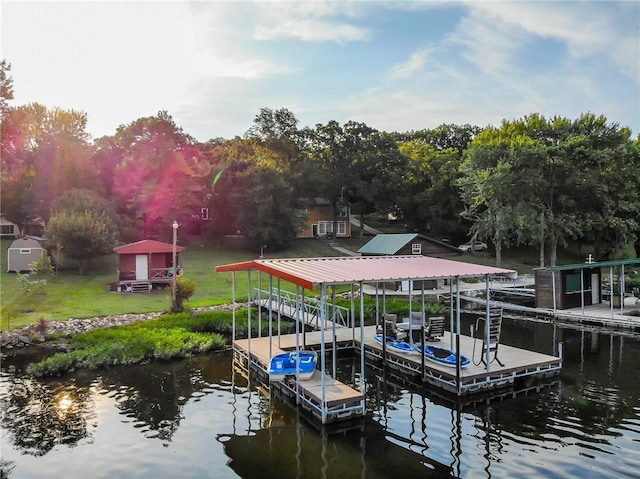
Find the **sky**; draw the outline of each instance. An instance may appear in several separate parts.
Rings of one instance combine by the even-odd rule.
[[[305,128],[335,120],[342,124],[353,119],[380,130],[401,132],[433,128],[445,123],[493,126],[534,113],[574,119],[587,112],[606,116],[609,121],[631,128],[634,137],[640,133],[640,2],[636,1],[414,1],[198,1],[24,1],[0,0],[0,53],[12,66],[15,106],[36,102],[49,106],[86,112],[87,129],[93,138],[115,134],[117,127],[165,110],[184,131],[200,141],[244,135],[262,108],[289,109]]]

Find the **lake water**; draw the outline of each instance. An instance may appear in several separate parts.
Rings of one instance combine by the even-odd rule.
[[[72,477],[103,478],[358,478],[421,477],[501,478],[530,477],[559,478],[639,478],[640,474],[640,339],[626,336],[577,330],[524,321],[504,320],[501,342],[553,354],[555,341],[563,341],[565,362],[562,374],[539,388],[506,397],[463,403],[442,398],[436,391],[399,385],[388,372],[367,367],[367,416],[357,423],[360,429],[344,432],[313,427],[293,406],[268,397],[231,370],[231,356],[229,352],[204,355],[181,361],[79,373],[47,381],[32,380],[21,373],[25,362],[37,356],[38,351],[3,360],[0,379],[1,449],[0,467],[3,478],[49,478]],[[359,359],[346,358],[339,360],[340,379],[356,382],[359,375]]]

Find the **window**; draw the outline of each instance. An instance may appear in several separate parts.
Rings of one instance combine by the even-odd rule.
[[[321,236],[326,236],[327,234],[332,232],[333,227],[333,223],[329,221],[319,221],[318,224],[318,235]]]
[[[10,224],[4,224],[0,225],[0,234],[5,235],[13,235],[14,233],[14,225]]]
[[[423,246],[419,243],[415,243],[411,245],[412,252],[412,254],[417,255],[418,255],[422,254],[421,250],[421,246]]]
[[[26,255],[31,254],[31,249],[29,248],[21,248],[20,250],[20,254],[24,254]]]
[[[344,206],[338,209],[338,216],[341,217],[347,217],[348,215],[348,207]]]
[[[582,291],[581,278],[581,273],[568,273],[566,276],[566,284],[565,288],[567,294],[575,293],[579,293]]]
[[[346,235],[346,222],[344,221],[339,221],[337,224],[337,235],[342,235],[342,236]]]
[[[201,208],[201,219],[204,220],[208,220],[210,219],[209,214],[209,208]]]

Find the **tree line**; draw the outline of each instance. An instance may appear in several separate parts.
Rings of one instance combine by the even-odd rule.
[[[163,111],[118,127],[114,134],[92,140],[86,130],[86,113],[34,104],[10,106],[13,89],[9,63],[1,62],[1,200],[3,217],[20,225],[36,215],[46,220],[48,240],[64,254],[86,261],[97,254],[109,252],[117,241],[129,242],[151,237],[168,238],[174,218],[184,227],[217,243],[228,233],[241,232],[258,247],[266,244],[271,251],[288,247],[301,226],[307,198],[325,197],[336,211],[345,206],[360,217],[373,212],[393,212],[407,229],[437,238],[463,239],[470,235],[492,241],[499,265],[503,248],[518,245],[532,245],[540,251],[540,264],[555,264],[558,248],[574,240],[596,243],[598,259],[614,258],[622,245],[631,242],[640,252],[640,137],[633,139],[630,130],[591,112],[572,119],[534,114],[485,128],[469,125],[444,124],[436,128],[404,132],[384,132],[353,120],[343,124],[333,121],[301,129],[293,111],[262,108],[245,134],[229,139],[216,137],[200,143],[178,126],[169,113]]]

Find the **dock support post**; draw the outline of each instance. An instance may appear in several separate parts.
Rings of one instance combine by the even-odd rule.
[[[236,277],[236,273],[234,270],[232,273],[232,341],[235,341],[236,337],[236,304],[235,299]]]
[[[457,395],[460,396],[461,392],[461,364],[460,343],[460,333],[456,331],[456,387]]]
[[[484,343],[486,345],[485,354],[486,370],[490,373],[490,346],[489,348],[490,340],[490,313],[489,294],[488,279],[488,275],[486,275],[486,292],[485,292],[487,300],[486,303],[486,308],[485,329],[484,334],[485,338]]]
[[[360,347],[361,371],[361,375],[360,379],[361,385],[360,389],[363,394],[362,405],[363,411],[365,404],[365,387],[366,383],[365,378],[365,365],[364,342],[364,294],[363,283],[361,280],[360,285]],[[354,319],[355,322],[355,316]]]
[[[272,340],[273,328],[272,324],[273,316],[273,289],[272,284],[273,280],[273,276],[269,274],[269,292],[268,296],[269,304],[268,314],[269,328],[269,358],[273,358],[273,353],[272,349],[273,345]]]
[[[326,400],[326,394],[325,373],[326,363],[325,354],[326,350],[325,341],[326,315],[326,285],[322,282],[321,289],[321,294],[319,307],[320,307],[319,311],[321,324],[321,388],[321,414],[322,424],[325,424],[327,419]]]
[[[251,270],[248,270],[248,292],[247,290],[248,298],[248,326],[247,331],[248,343],[248,358],[249,374],[250,376],[251,362],[251,308],[252,310],[251,303]]]
[[[336,363],[337,359],[337,355],[336,348],[337,350],[336,339],[336,304],[335,302],[336,298],[335,285],[332,285],[332,347],[332,377],[335,379],[337,375],[337,367]]]

